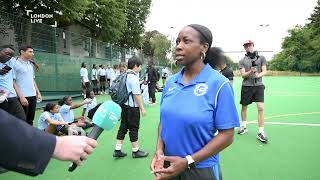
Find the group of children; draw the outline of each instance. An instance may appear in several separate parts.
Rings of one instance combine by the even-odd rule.
[[[58,103],[47,103],[44,108],[44,110],[40,116],[38,122],[38,128],[49,133],[53,134],[62,135],[66,135],[73,131],[69,129],[74,129],[81,128],[85,129],[93,126],[92,123],[86,120],[86,116],[88,116],[89,111],[93,109],[98,105],[95,95],[94,91],[87,91],[86,98],[83,102],[75,104],[72,101],[72,97],[68,96],[63,97]],[[78,117],[75,117],[73,110],[81,107],[83,106],[82,116]]]
[[[116,79],[120,74],[126,72],[127,68],[125,64],[120,63],[119,65],[117,64],[113,65],[113,68],[110,67],[112,66],[107,65],[106,69],[104,65],[99,65],[99,68],[94,64],[92,68],[91,77],[91,79],[93,86],[94,93],[99,94],[107,94],[107,89],[112,85],[112,81]]]

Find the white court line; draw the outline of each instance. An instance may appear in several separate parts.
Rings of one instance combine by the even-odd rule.
[[[284,92],[278,91],[280,92],[275,91],[273,92],[265,92],[265,95],[274,96],[320,96],[320,94],[317,92],[294,92],[296,93],[290,92]]]
[[[271,119],[281,117],[298,116],[303,115],[307,115],[320,114],[320,112],[308,112],[304,113],[300,113],[288,114],[277,115],[269,116],[263,119],[267,120],[265,119]],[[265,122],[263,123],[268,124],[284,125],[288,125],[305,126],[320,126],[320,124],[314,123],[294,123],[278,122]],[[258,123],[257,120],[251,120],[253,121],[249,121],[248,124],[253,124],[254,122],[254,124]]]
[[[320,124],[305,123],[293,123],[279,122],[264,122],[264,124],[280,125],[285,125],[300,126],[314,126],[312,127],[319,126],[320,128]],[[250,122],[256,124],[258,123],[256,122]]]
[[[278,96],[285,97],[289,96],[300,97],[309,97],[320,96],[320,94],[316,95],[301,95],[287,94],[275,94],[277,95],[273,94],[268,94],[268,96]]]
[[[297,116],[303,115],[307,115],[320,114],[320,112],[307,112],[305,113],[299,113],[289,114],[275,115],[266,117],[265,119],[269,119],[281,117]]]

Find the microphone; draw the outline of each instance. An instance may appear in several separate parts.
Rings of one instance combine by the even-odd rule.
[[[256,73],[257,69],[257,67],[256,60],[254,61],[252,61],[252,68],[253,68],[255,72],[253,73]],[[257,81],[257,78],[254,78],[254,82],[256,85]]]
[[[103,130],[107,130],[108,131],[112,129],[117,123],[121,116],[121,108],[119,105],[112,101],[104,101],[106,102],[102,103],[95,113],[92,119],[94,126],[87,136],[88,137],[97,140]],[[71,172],[75,170],[78,164],[72,163],[67,171]]]

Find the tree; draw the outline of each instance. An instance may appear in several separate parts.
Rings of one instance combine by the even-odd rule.
[[[150,38],[151,46],[153,50],[154,48],[154,52],[153,53],[154,55],[153,58],[155,62],[156,60],[163,65],[167,65],[168,62],[167,55],[170,51],[171,45],[170,39],[169,41],[163,34],[156,34],[154,37]]]
[[[319,29],[320,25],[320,0],[318,0],[317,3],[316,8],[315,6],[314,11],[311,15],[309,19],[311,21],[310,24],[312,26],[316,29],[319,34],[320,30],[320,27]]]
[[[275,70],[298,71],[303,72],[320,72],[320,10],[320,0],[318,0],[313,12],[309,17],[310,22],[303,26],[297,26],[293,29],[288,30],[289,34],[284,40],[282,44],[282,51],[274,56],[272,60],[269,64],[272,69]]]
[[[153,37],[154,37],[158,34],[161,34],[157,31],[156,30],[152,31],[146,32],[144,36],[143,35],[143,39],[144,41],[142,46],[143,52],[146,55],[152,57],[154,56],[154,48],[152,47],[150,39]]]
[[[53,14],[53,19],[43,19],[44,23],[48,24],[52,24],[56,21],[58,21],[58,25],[63,26],[68,25],[73,22],[82,18],[84,14],[88,7],[87,7],[91,0],[54,0],[56,1],[48,0],[9,0],[11,1],[5,0],[0,0],[0,10],[6,12],[17,15],[23,17],[28,18],[27,10],[32,10],[34,14]]]
[[[127,2],[126,0],[108,1],[110,0],[96,0],[98,1],[93,1],[89,4],[88,8],[80,22],[84,26],[90,31],[91,37],[105,41],[109,42],[114,43],[118,42],[126,27],[126,21],[127,19],[125,13]]]
[[[168,64],[168,60],[167,56],[168,54],[171,50],[171,42],[166,36],[155,30],[153,31],[146,32],[143,38],[144,39],[143,46],[143,53],[146,55],[151,57],[151,61],[157,61],[162,65],[166,65]]]
[[[127,19],[126,23],[126,27],[120,39],[118,44],[122,47],[127,48],[141,48],[143,41],[144,26],[146,22],[146,19],[150,11],[151,1],[152,0],[128,0],[128,4],[125,12]]]

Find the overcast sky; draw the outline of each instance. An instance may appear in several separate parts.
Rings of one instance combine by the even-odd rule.
[[[250,39],[254,41],[257,50],[270,51],[274,53],[263,53],[269,61],[271,56],[281,50],[281,44],[282,40],[287,34],[287,30],[298,24],[304,25],[317,3],[317,0],[153,0],[150,14],[147,20],[146,27],[146,31],[157,30],[166,35],[170,35],[170,37],[176,38],[179,31],[186,25],[195,23],[207,26],[213,32],[213,46],[222,47],[224,51],[239,51],[243,50],[242,45],[244,41]],[[244,54],[228,54],[236,61]],[[260,24],[270,24],[266,27],[261,27]]]

